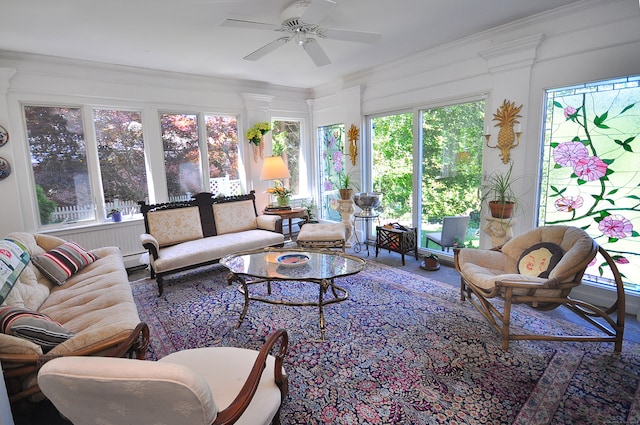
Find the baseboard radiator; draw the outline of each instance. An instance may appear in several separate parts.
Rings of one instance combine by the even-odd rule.
[[[131,220],[118,223],[107,223],[97,226],[62,229],[58,229],[46,232],[63,239],[76,242],[87,249],[93,249],[108,246],[115,246],[119,247],[123,256],[126,268],[141,266],[140,260],[140,256],[147,251],[143,249],[140,240],[140,235],[145,232],[143,220]]]

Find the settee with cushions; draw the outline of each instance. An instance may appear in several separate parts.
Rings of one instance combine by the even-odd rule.
[[[155,277],[160,296],[163,292],[163,279],[165,275],[217,262],[225,256],[236,252],[275,246],[283,246],[282,221],[281,216],[271,215],[259,215],[256,208],[254,190],[248,194],[228,197],[213,197],[211,193],[201,193],[186,201],[151,205],[141,202],[140,207],[144,220],[146,233],[141,236],[141,243],[149,252],[149,262],[151,270],[151,278]]]
[[[105,247],[88,251],[78,245],[50,235],[27,233],[11,233],[0,241],[0,360],[12,403],[29,400],[35,401],[42,397],[37,386],[36,375],[39,368],[50,359],[62,356],[83,356],[90,355],[144,358],[149,338],[148,329],[140,320],[120,250],[116,247]]]

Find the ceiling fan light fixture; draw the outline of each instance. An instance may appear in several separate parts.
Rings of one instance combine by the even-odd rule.
[[[307,40],[307,36],[306,32],[302,31],[299,31],[296,36],[296,43],[300,46],[302,46],[306,44]]]

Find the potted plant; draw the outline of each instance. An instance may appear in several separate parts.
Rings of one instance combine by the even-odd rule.
[[[259,122],[246,131],[246,136],[250,144],[257,146],[261,145],[263,135],[267,133],[267,132],[271,130],[271,124],[268,122]]]
[[[111,218],[113,222],[121,222],[122,218],[121,212],[120,209],[116,208],[112,208],[109,212],[108,211],[107,218]]]
[[[343,171],[338,174],[338,183],[340,196],[342,200],[347,200],[351,199],[353,195],[354,189],[357,189],[357,185],[353,183],[351,174]]]
[[[306,222],[311,223],[318,223],[316,216],[317,209],[318,207],[315,201],[316,200],[312,198],[308,201],[304,200],[301,205],[302,207],[307,209],[307,217]]]
[[[290,201],[290,197],[293,193],[291,190],[286,188],[280,184],[276,182],[274,188],[267,189],[267,192],[277,197],[277,203],[279,207],[283,207],[288,206]]]
[[[489,176],[483,188],[483,193],[482,202],[487,201],[491,215],[495,218],[507,219],[511,218],[514,210],[517,206],[517,199],[513,190],[513,185],[517,180],[512,177],[512,170],[513,164],[511,164],[508,170],[504,172],[496,171]]]

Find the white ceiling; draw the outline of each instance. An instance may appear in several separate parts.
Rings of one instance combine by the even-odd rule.
[[[525,17],[575,2],[570,0],[337,0],[338,4],[321,23],[322,27],[381,33],[381,38],[374,45],[324,39],[318,40],[333,63],[317,68],[301,47],[291,42],[253,63],[241,58],[283,35],[278,31],[220,27],[226,18],[280,24],[280,12],[296,0],[113,0],[107,1],[85,0],[1,0],[0,50],[25,52],[200,75],[261,81],[273,84],[305,88],[317,87],[353,73]]]

